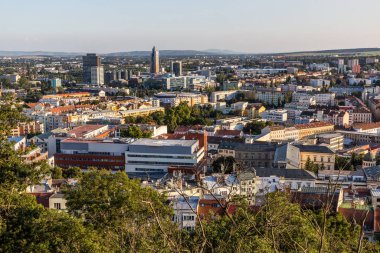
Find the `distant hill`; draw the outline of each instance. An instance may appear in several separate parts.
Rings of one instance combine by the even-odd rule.
[[[340,55],[345,54],[356,54],[375,53],[380,53],[380,48],[355,48],[353,49],[335,49],[329,50],[309,51],[290,52],[286,53],[279,53],[276,55],[299,55],[316,54],[314,55],[323,54],[336,54]]]
[[[203,51],[191,50],[160,50],[160,56],[170,57],[183,56],[197,56],[197,55],[201,56],[212,55],[216,55],[216,53]],[[151,52],[152,51],[131,51],[129,52],[118,52],[106,54],[103,55],[106,56],[115,56],[124,57],[128,56],[133,57],[146,57],[150,56]]]
[[[283,56],[290,55],[288,56],[297,55],[303,56],[314,55],[332,55],[355,54],[372,55],[370,54],[380,55],[380,48],[356,48],[352,49],[334,49],[330,50],[308,51],[289,52],[277,53],[262,53],[258,54],[252,53],[245,53],[228,50],[213,49],[203,50],[160,50],[160,55],[164,57],[197,56],[207,56],[230,55],[285,55]],[[62,57],[79,56],[87,54],[83,52],[60,52],[38,51],[0,51],[0,56],[4,57],[8,57],[35,56],[58,57]],[[131,51],[127,52],[112,52],[114,53],[101,54],[102,56],[127,57],[149,57],[151,51]]]
[[[62,56],[63,57],[76,56],[83,55],[86,53],[74,52],[58,52],[38,51],[0,51],[0,56],[6,57],[15,56],[41,56],[58,57]]]

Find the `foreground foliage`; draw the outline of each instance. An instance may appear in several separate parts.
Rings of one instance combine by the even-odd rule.
[[[107,171],[93,170],[81,175],[79,183],[64,190],[67,198],[68,213],[45,209],[37,203],[33,196],[23,193],[29,184],[37,183],[50,172],[56,177],[66,176],[57,168],[47,172],[42,164],[27,165],[22,162],[18,153],[12,149],[5,137],[11,127],[16,124],[19,117],[11,104],[0,103],[0,120],[3,124],[0,128],[0,194],[0,252],[214,252],[380,252],[379,244],[363,243],[359,246],[360,230],[358,226],[348,223],[344,217],[335,214],[315,213],[302,210],[298,204],[291,203],[287,194],[279,192],[270,194],[266,196],[260,209],[248,207],[244,201],[235,201],[236,211],[233,215],[216,216],[211,214],[202,221],[198,220],[196,230],[190,232],[180,230],[177,225],[172,223],[173,212],[165,196],[152,189],[141,186],[140,181],[130,180],[124,172],[113,174]],[[73,169],[69,174],[78,176],[79,170]]]

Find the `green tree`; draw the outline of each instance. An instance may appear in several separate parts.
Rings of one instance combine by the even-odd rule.
[[[62,179],[63,177],[63,172],[62,168],[56,166],[52,168],[51,169],[51,175],[53,179]]]
[[[70,168],[63,169],[62,174],[64,178],[81,178],[82,176],[82,172],[81,168],[77,167],[68,167]]]
[[[180,245],[176,243],[175,235],[178,231],[171,221],[172,212],[170,207],[166,203],[166,197],[151,188],[143,188],[139,181],[129,179],[125,172],[111,173],[104,170],[93,170],[84,174],[82,179],[77,185],[70,188],[66,191],[68,209],[70,214],[84,219],[87,225],[96,229],[102,237],[107,238],[106,245],[108,249],[113,249],[119,252],[138,252],[155,251],[159,249],[164,252],[169,251],[175,251]]]
[[[0,251],[3,252],[95,252],[105,252],[101,242],[102,240],[94,230],[84,227],[83,222],[79,219],[72,217],[65,213],[60,213],[46,209],[37,203],[34,197],[30,195],[15,193],[11,193],[0,187]]]
[[[310,157],[308,157],[304,166],[304,169],[312,172],[317,173],[319,169],[319,166],[310,160]]]

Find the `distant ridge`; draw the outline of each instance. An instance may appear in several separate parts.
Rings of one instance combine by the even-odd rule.
[[[217,53],[204,51],[190,50],[160,50],[160,56],[170,57],[181,56],[198,56],[217,55]],[[150,55],[151,51],[131,51],[129,52],[119,52],[104,54],[106,56],[116,56],[123,57],[127,56],[140,57],[147,57]]]
[[[304,54],[355,54],[362,53],[375,52],[379,52],[380,54],[380,48],[354,48],[352,49],[331,49],[327,50],[309,51],[300,51],[290,52],[278,53],[271,54],[269,53],[264,55],[285,55]]]
[[[227,50],[212,49],[204,50],[160,50],[160,55],[164,57],[194,56],[208,56],[231,55],[285,55],[308,55],[331,54],[336,54],[341,55],[346,54],[375,53],[380,55],[380,48],[354,48],[352,49],[331,49],[327,50],[307,51],[284,52],[280,53],[244,53]],[[31,57],[34,56],[57,57],[68,57],[85,55],[87,53],[81,52],[71,52],[27,51],[0,51],[0,57],[16,57],[27,56]],[[103,54],[99,54],[102,56],[117,57],[147,57],[150,55],[150,51],[129,51],[127,52],[116,52]]]

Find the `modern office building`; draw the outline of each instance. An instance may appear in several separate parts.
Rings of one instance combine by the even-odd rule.
[[[175,140],[151,139],[140,139],[128,145],[128,149],[125,153],[126,167],[126,173],[143,172],[167,172],[169,167],[173,166],[182,167],[195,167],[204,158],[204,147],[200,147],[199,140],[185,140],[181,139]]]
[[[100,57],[95,54],[91,53],[92,54],[88,54],[82,58],[83,60],[83,82],[86,83],[91,83],[91,68],[94,67],[100,67],[101,65]]]
[[[154,46],[152,50],[151,57],[151,63],[150,72],[153,74],[158,74],[160,71],[159,54],[159,53],[158,49]]]
[[[91,167],[95,167],[99,169],[107,169],[115,171],[124,169],[125,161],[125,152],[128,147],[128,143],[117,139],[116,141],[103,139],[87,139],[69,138],[60,142],[60,152],[54,155],[55,164],[61,168],[78,167],[82,169],[87,169]]]
[[[175,76],[179,77],[177,76],[182,76],[182,62],[180,61],[175,61],[177,62],[172,62],[171,65],[171,71]]]
[[[93,66],[95,67],[91,67],[91,84],[101,86],[99,85],[104,85],[104,68],[101,66]]]

